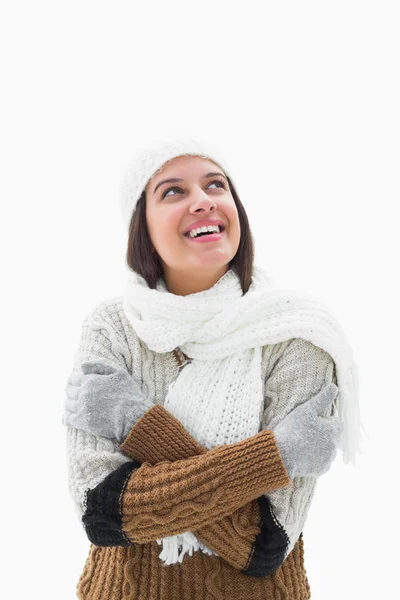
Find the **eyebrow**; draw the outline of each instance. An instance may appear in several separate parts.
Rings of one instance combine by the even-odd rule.
[[[154,190],[153,195],[155,194],[159,186],[160,186],[166,183],[178,182],[179,181],[185,181],[181,178],[172,178],[161,181],[157,184]],[[210,172],[202,177],[207,178],[218,175],[226,179],[227,179],[225,175],[223,173],[217,172]]]

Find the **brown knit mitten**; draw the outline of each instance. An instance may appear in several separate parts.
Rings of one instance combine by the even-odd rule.
[[[156,405],[138,420],[120,447],[122,452],[131,458],[153,464],[164,461],[174,461],[203,454],[210,452],[197,442],[186,430],[180,421],[161,405]],[[257,499],[253,499],[233,512],[233,513],[206,525],[192,532],[199,539],[236,569],[244,571],[250,562],[255,548],[256,537],[260,534],[261,524],[260,508]]]

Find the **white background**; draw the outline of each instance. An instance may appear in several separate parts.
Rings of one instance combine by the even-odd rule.
[[[398,593],[398,499],[394,492],[398,471],[399,254],[398,237],[400,114],[399,66],[400,48],[398,3],[393,1],[209,2],[35,1],[2,2],[0,12],[1,100],[1,248],[3,284],[2,456],[3,460],[2,539],[7,563],[3,561],[2,598],[72,599],[90,545],[74,511],[67,487],[65,429],[61,423],[66,379],[70,372],[84,315],[101,299],[121,293],[125,282],[125,234],[116,196],[121,174],[132,153],[151,136],[179,132],[208,139],[220,148],[230,165],[256,241],[256,262],[292,287],[315,294],[331,308],[343,326],[359,365],[361,415],[369,437],[355,467],[339,459],[320,480],[304,533],[306,566],[314,600],[394,598]]]

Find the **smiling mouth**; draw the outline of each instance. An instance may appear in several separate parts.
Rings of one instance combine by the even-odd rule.
[[[204,233],[199,235],[195,237],[191,237],[190,235],[186,235],[187,239],[192,242],[195,243],[200,243],[200,244],[216,242],[220,240],[224,235],[225,231],[225,228],[218,233],[214,232]]]
[[[190,234],[190,232],[185,233],[184,236],[187,237],[192,240],[198,239],[204,237],[208,237],[211,235],[220,235],[225,231],[225,227],[221,226],[218,227],[220,227],[220,231],[218,232],[207,232],[201,233],[194,237],[193,238]]]

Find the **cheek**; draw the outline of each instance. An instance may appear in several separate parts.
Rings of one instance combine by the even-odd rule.
[[[229,224],[232,230],[235,229],[240,230],[240,226],[239,217],[236,207],[236,205],[230,205],[225,207],[225,213],[229,222]]]
[[[182,217],[177,211],[171,210],[166,211],[160,211],[159,213],[150,215],[150,221],[149,232],[153,240],[161,244],[165,241],[169,241],[172,239],[176,240]]]

